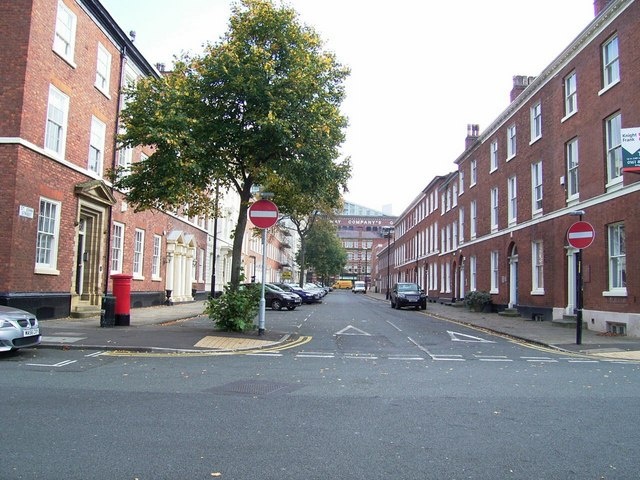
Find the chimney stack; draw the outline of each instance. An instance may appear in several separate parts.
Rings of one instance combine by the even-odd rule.
[[[465,141],[465,151],[472,147],[479,137],[479,124],[467,124],[467,135]]]
[[[528,76],[517,75],[513,77],[513,87],[510,93],[510,101],[513,102],[527,87],[531,83],[535,80],[536,77]]]

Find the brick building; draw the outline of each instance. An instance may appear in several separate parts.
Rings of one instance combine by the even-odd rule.
[[[366,281],[367,288],[372,287],[372,254],[375,250],[376,241],[383,237],[386,229],[394,225],[395,217],[387,215],[381,212],[366,208],[347,202],[341,215],[337,215],[334,221],[336,225],[338,236],[347,254],[347,263],[344,270],[340,275],[342,279]]]
[[[0,3],[0,36],[4,39],[0,57],[3,67],[0,73],[0,162],[3,174],[0,178],[0,201],[4,214],[0,220],[3,241],[0,250],[0,303],[28,309],[43,319],[99,311],[103,294],[112,290],[110,274],[132,275],[132,306],[160,304],[165,300],[165,290],[170,290],[173,301],[192,300],[192,289],[201,290],[205,288],[205,264],[212,255],[207,246],[209,222],[203,219],[190,219],[160,212],[134,213],[107,179],[108,169],[144,158],[143,148],[118,150],[115,141],[122,100],[120,93],[122,85],[139,77],[160,74],[144,58],[99,2],[94,0],[22,0]]]
[[[595,19],[537,77],[515,76],[510,106],[481,133],[477,125],[469,125],[464,152],[455,160],[456,172],[433,180],[396,221],[394,253],[396,281],[417,281],[425,286],[431,300],[459,301],[470,290],[490,291],[494,310],[512,309],[527,317],[557,321],[574,315],[577,304],[578,252],[567,243],[566,231],[581,215],[596,231],[594,243],[582,251],[583,321],[588,329],[640,335],[640,272],[637,268],[640,227],[640,175],[622,171],[621,129],[640,126],[640,72],[636,67],[640,59],[640,2],[629,0],[595,1]]]

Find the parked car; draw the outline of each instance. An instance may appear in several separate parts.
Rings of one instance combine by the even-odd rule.
[[[332,291],[332,288],[323,284],[319,282],[314,282],[313,285],[314,285],[321,289],[325,291],[325,293],[330,293],[328,292]]]
[[[325,285],[322,283],[317,283],[317,285],[324,289],[328,292],[332,292],[333,290],[332,286],[330,285]]]
[[[265,291],[264,295],[265,299],[265,305],[270,307],[273,310],[280,310],[285,307],[289,310],[293,310],[298,306],[302,304],[302,299],[297,294],[286,292],[274,285],[265,282]],[[261,289],[261,283],[248,283],[241,285],[247,288],[252,288]]]
[[[302,303],[309,304],[313,303],[320,302],[322,297],[319,293],[306,290],[294,284],[284,283],[280,283],[271,283],[268,285],[273,285],[287,292],[296,294],[301,297]]]
[[[366,293],[366,286],[364,281],[355,281],[351,291],[354,293]]]
[[[313,283],[305,283],[303,286],[304,289],[318,293],[323,297],[327,294],[327,291],[323,288],[320,287]]]
[[[20,309],[6,306],[0,306],[0,352],[14,350],[21,348],[32,347],[40,344],[41,338],[38,321],[35,315]]]
[[[395,283],[390,293],[390,302],[392,308],[399,309],[409,306],[413,306],[417,310],[422,309],[426,309],[427,296],[417,283]]]

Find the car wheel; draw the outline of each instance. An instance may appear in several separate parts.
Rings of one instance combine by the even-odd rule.
[[[419,311],[421,308],[421,306],[420,305],[416,305],[415,307],[416,308],[414,309]]]
[[[288,306],[287,309],[288,310],[290,311],[295,310],[296,306],[295,305],[293,306]]]
[[[273,299],[271,303],[271,306],[272,310],[281,310],[282,308],[282,304],[280,300],[278,299]]]
[[[395,305],[392,301],[390,304],[390,305],[392,309],[395,309]]]

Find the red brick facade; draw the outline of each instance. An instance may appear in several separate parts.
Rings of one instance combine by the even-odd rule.
[[[569,246],[566,237],[567,228],[579,218],[571,212],[584,211],[583,219],[595,226],[595,242],[582,251],[584,305],[583,322],[590,330],[615,331],[622,325],[628,335],[640,335],[640,273],[638,269],[640,177],[637,173],[608,174],[608,155],[621,155],[619,130],[614,127],[616,117],[622,128],[640,127],[640,72],[636,67],[640,60],[640,1],[621,0],[595,3],[597,18],[537,77],[514,77],[513,103],[483,132],[471,126],[464,151],[455,161],[457,170],[448,176],[435,178],[397,220],[393,254],[395,258],[395,280],[419,282],[427,291],[431,300],[458,301],[470,290],[490,291],[494,310],[516,309],[524,316],[551,320],[575,315],[577,250]],[[608,86],[605,79],[605,57],[614,57],[613,80]],[[532,136],[532,122],[539,104],[541,136]],[[618,47],[606,52],[605,47],[612,38]]]
[[[0,158],[3,174],[0,178],[0,202],[5,213],[0,220],[3,241],[0,245],[0,303],[18,306],[32,311],[43,319],[99,309],[103,294],[112,290],[110,273],[134,274],[132,289],[132,306],[156,304],[164,301],[166,289],[172,289],[175,301],[192,299],[192,288],[203,290],[204,283],[195,272],[202,271],[198,263],[207,257],[197,254],[207,247],[207,233],[202,223],[159,212],[136,213],[122,201],[122,195],[111,187],[107,174],[116,163],[118,156],[115,139],[120,100],[119,93],[126,71],[136,76],[158,74],[140,54],[97,0],[20,0],[0,4],[0,34],[3,39],[0,60],[4,66],[0,73]],[[64,148],[56,153],[47,147],[47,133],[52,87],[68,99],[64,125]],[[72,54],[65,57],[56,45],[56,22],[61,10],[72,19]],[[90,168],[93,120],[104,126],[100,168]],[[115,221],[124,227],[120,269],[113,272],[113,227]],[[108,89],[98,88],[99,51],[109,58]],[[53,221],[47,225],[49,240],[39,232],[42,199],[51,206]],[[135,233],[137,229],[143,242],[138,246],[137,274],[133,273]],[[131,160],[138,161],[143,152],[135,148]],[[153,251],[160,238],[160,250]],[[157,275],[150,274],[155,266]]]

